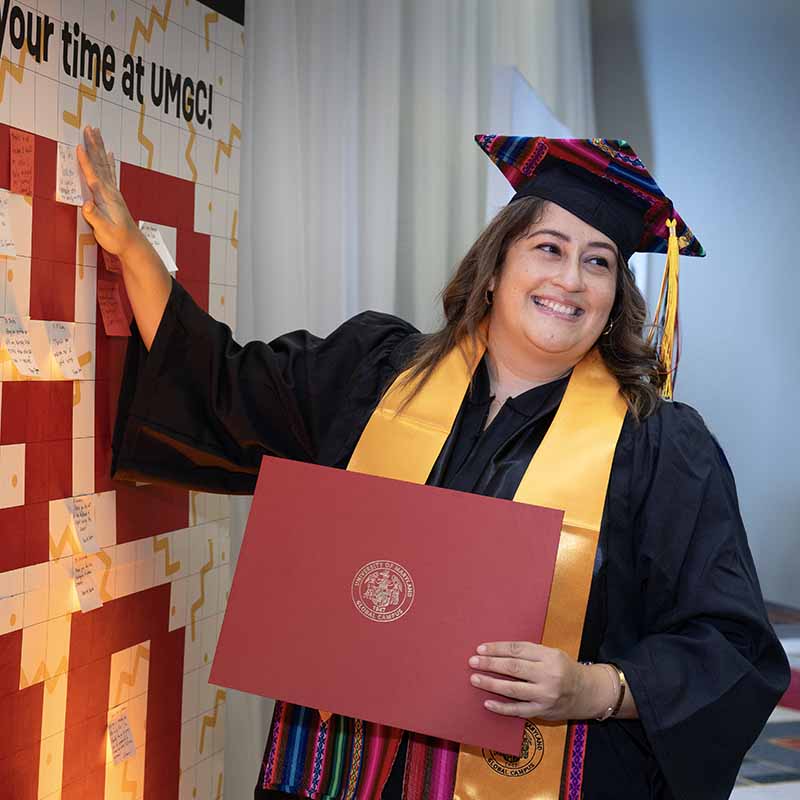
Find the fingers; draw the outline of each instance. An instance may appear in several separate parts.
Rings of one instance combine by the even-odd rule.
[[[472,685],[486,691],[516,700],[530,702],[538,699],[538,690],[535,684],[524,681],[514,681],[497,678],[485,675],[479,675],[475,674],[470,677]]]
[[[117,180],[116,165],[113,153],[110,151],[106,151],[106,156],[112,179],[112,180],[115,185],[117,184]]]
[[[77,147],[77,159],[87,184],[91,188],[99,182],[99,180],[95,166],[90,159],[84,146],[79,144]]]
[[[103,141],[99,129],[93,128],[87,125],[84,129],[84,136],[85,148],[88,158],[92,165],[99,179],[109,182],[113,182],[113,173],[111,171]]]
[[[484,656],[474,656],[469,659],[469,666],[487,672],[496,673],[531,682],[535,682],[538,677],[538,662],[529,661],[519,658],[503,658]]]
[[[495,642],[483,644],[477,648],[477,652],[482,656],[487,656],[506,657],[518,659],[525,659],[531,661],[542,661],[552,649],[539,644],[529,642],[513,641],[508,642]]]

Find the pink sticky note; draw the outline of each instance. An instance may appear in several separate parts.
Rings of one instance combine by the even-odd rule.
[[[126,337],[130,336],[130,328],[123,307],[118,284],[114,281],[97,279],[97,298],[103,321],[105,331],[107,336],[115,336]]]
[[[33,134],[13,128],[10,131],[10,191],[14,193],[32,196],[34,192],[34,159],[35,139]]]

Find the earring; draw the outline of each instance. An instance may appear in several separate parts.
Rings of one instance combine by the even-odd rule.
[[[611,321],[608,326],[602,333],[602,335],[609,335],[614,325],[614,321]]]
[[[493,291],[489,289],[488,288],[485,292],[485,302],[487,306],[491,306],[493,302]]]

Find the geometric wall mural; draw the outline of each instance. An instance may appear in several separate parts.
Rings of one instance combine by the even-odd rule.
[[[0,515],[0,797],[17,800],[222,799],[225,691],[207,682],[230,582],[229,498],[160,486],[119,484],[109,479],[110,441],[127,338],[107,335],[97,303],[98,287],[118,286],[121,313],[131,318],[121,279],[110,267],[76,205],[58,201],[56,189],[63,172],[58,143],[75,147],[85,125],[98,126],[117,161],[119,185],[134,218],[157,224],[178,268],[176,278],[210,314],[235,328],[243,25],[197,0],[31,0],[30,4],[0,0],[0,232],[6,229],[14,250],[0,257]],[[27,375],[13,325],[25,336],[39,376]],[[82,611],[79,587],[90,587],[99,607]],[[133,87],[125,85],[126,65],[132,65]],[[161,98],[156,98],[159,75],[165,79]]]

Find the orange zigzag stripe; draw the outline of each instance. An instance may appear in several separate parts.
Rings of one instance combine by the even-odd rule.
[[[241,141],[241,130],[231,122],[229,135],[227,145],[222,139],[218,139],[217,148],[215,159],[215,174],[218,174],[219,170],[220,155],[223,153],[230,158],[233,145],[234,138],[239,138]]]
[[[78,93],[77,108],[75,113],[70,112],[65,110],[62,115],[65,123],[79,130],[82,124],[83,98],[87,98],[93,102],[96,102],[97,96],[97,87],[93,85],[88,86],[82,82],[78,88]]]
[[[51,552],[50,561],[61,557],[69,544],[72,549],[72,553],[81,553],[82,549],[76,539],[72,526],[68,523],[57,542],[50,535]]]
[[[208,562],[201,567],[200,572],[200,595],[196,601],[191,605],[191,631],[192,641],[196,641],[196,613],[203,605],[205,601],[205,575],[212,569],[214,561],[213,550],[213,541],[208,540],[210,557]]]
[[[115,705],[122,703],[120,698],[124,685],[135,686],[138,674],[139,667],[141,660],[149,661],[149,649],[142,645],[138,645],[134,655],[134,663],[131,672],[121,671],[117,688],[116,699]]]
[[[159,13],[155,5],[153,5],[150,11],[150,15],[146,26],[138,16],[135,18],[132,32],[129,52],[133,56],[135,49],[138,35],[140,35],[149,43],[151,39],[155,22],[165,32],[167,28],[171,7],[171,0],[166,0],[164,11],[163,15]]]
[[[238,209],[234,209],[233,213],[232,222],[231,238],[230,240],[233,248],[238,249],[237,227],[238,221]]]
[[[8,73],[18,84],[22,84],[24,76],[25,64],[27,49],[22,49],[20,53],[19,61],[18,65],[14,65],[7,56],[3,56],[0,62],[0,104],[3,100],[5,87],[5,78]]]
[[[185,159],[192,173],[192,181],[196,182],[198,178],[198,172],[196,166],[193,161],[191,155],[191,151],[195,141],[196,135],[194,126],[191,122],[187,122],[187,126],[190,132],[190,134],[185,151]]]
[[[217,789],[216,794],[214,800],[221,800],[222,798],[223,772],[218,775]]]
[[[165,571],[165,575],[170,576],[181,570],[181,564],[180,560],[171,561],[169,547],[169,538],[159,539],[157,535],[153,539],[153,550],[155,554],[160,551],[164,551]]]
[[[216,728],[219,705],[226,700],[226,693],[223,689],[218,689],[215,696],[214,708],[212,714],[204,716],[202,722],[199,748],[199,752],[203,754],[204,748],[204,742],[205,732],[207,728]]]
[[[217,12],[210,12],[205,15],[204,19],[205,41],[205,46],[207,53],[210,49],[210,25],[218,22],[219,16]]]
[[[20,689],[27,688],[41,682],[47,682],[52,678],[67,672],[68,664],[68,660],[65,655],[61,660],[56,668],[56,672],[51,676],[44,661],[41,661],[31,681],[29,681],[22,667],[20,665]],[[51,694],[55,689],[55,685],[49,690]]]
[[[147,169],[152,169],[153,158],[154,154],[154,147],[153,143],[144,133],[145,107],[142,103],[140,110],[138,129],[138,141],[144,146],[148,153]]]
[[[111,558],[105,550],[100,550],[96,555],[99,560],[105,565],[103,572],[99,589],[100,597],[103,602],[107,602],[114,599],[106,587],[111,574],[112,560]]]

